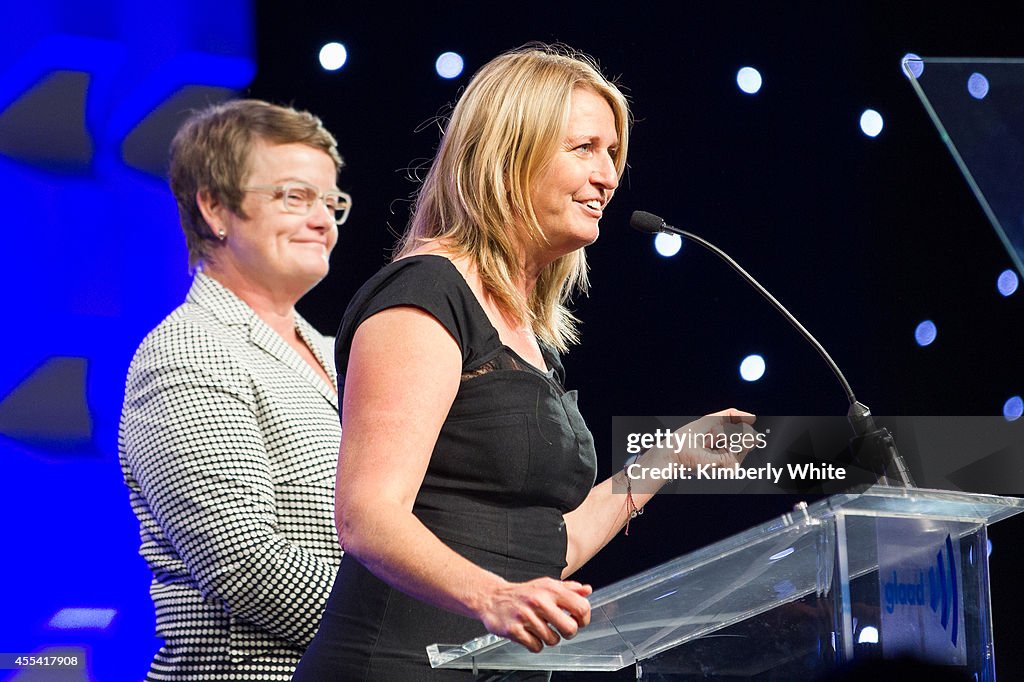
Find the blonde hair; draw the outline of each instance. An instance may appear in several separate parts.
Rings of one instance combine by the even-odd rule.
[[[573,293],[588,290],[586,256],[582,248],[553,261],[542,270],[528,301],[514,287],[522,267],[520,238],[543,244],[547,240],[531,203],[530,188],[555,152],[568,123],[573,91],[580,88],[592,91],[608,102],[614,116],[619,148],[613,163],[620,178],[625,168],[630,116],[626,98],[589,57],[562,45],[531,44],[497,56],[476,73],[455,106],[430,169],[418,193],[409,226],[396,251],[396,259],[409,254],[425,241],[441,240],[457,255],[467,255],[475,264],[485,289],[506,315],[521,324],[529,324],[539,339],[563,352],[578,340],[577,321],[566,306]]]
[[[241,208],[243,198],[242,185],[249,171],[250,150],[258,139],[274,144],[301,143],[328,153],[338,171],[343,165],[334,136],[326,130],[319,118],[307,112],[250,99],[233,101],[211,106],[192,115],[179,129],[171,144],[169,180],[179,211],[181,225],[186,237],[190,271],[212,255],[213,245],[220,243],[200,212],[196,198],[198,192],[204,191],[223,202],[235,214],[245,218]]]

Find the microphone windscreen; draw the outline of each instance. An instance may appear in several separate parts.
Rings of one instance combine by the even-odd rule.
[[[651,234],[655,234],[661,232],[666,222],[662,218],[649,212],[637,210],[633,212],[630,221],[630,226],[639,231]]]

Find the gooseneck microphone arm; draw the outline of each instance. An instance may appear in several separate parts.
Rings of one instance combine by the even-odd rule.
[[[668,224],[661,217],[645,211],[633,211],[629,224],[638,231],[650,234],[664,232],[678,235],[698,244],[723,260],[783,315],[817,351],[831,369],[845,391],[850,407],[847,415],[855,434],[856,448],[872,469],[879,471],[879,481],[887,485],[895,483],[904,487],[915,487],[912,478],[887,429],[876,427],[869,408],[857,400],[849,383],[838,366],[819,341],[762,285],[723,250],[699,236]]]

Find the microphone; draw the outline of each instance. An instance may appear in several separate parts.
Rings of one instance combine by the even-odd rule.
[[[630,225],[636,230],[650,234],[656,234],[663,231],[675,233],[683,232],[669,225],[660,217],[654,214],[640,210],[635,210],[632,214],[630,220]]]
[[[855,435],[851,447],[857,459],[879,475],[879,482],[885,485],[893,485],[893,481],[903,487],[915,487],[912,477],[896,447],[892,436],[887,429],[877,427],[868,407],[857,400],[849,383],[836,363],[817,339],[764,287],[723,250],[699,236],[668,224],[663,218],[649,212],[637,210],[631,215],[630,224],[634,229],[648,234],[667,233],[678,235],[696,243],[713,253],[724,261],[780,312],[815,349],[828,365],[842,386],[850,405],[847,416]]]

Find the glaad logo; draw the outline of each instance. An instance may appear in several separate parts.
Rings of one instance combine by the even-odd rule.
[[[936,554],[936,567],[929,568],[930,604],[932,611],[938,613],[941,598],[941,613],[940,620],[942,627],[950,633],[951,643],[956,647],[958,636],[959,608],[959,600],[956,561],[954,555],[951,537],[947,535],[945,539],[945,562],[942,547]],[[948,574],[944,567],[948,565]]]
[[[917,571],[917,582],[900,582],[895,569],[892,573],[892,581],[885,584],[885,591],[886,609],[888,613],[893,613],[897,605],[920,606],[925,605],[925,590],[924,571]]]
[[[944,544],[935,555],[935,564],[927,569],[928,580],[926,584],[924,568],[918,569],[915,576],[906,582],[900,581],[897,571],[893,570],[891,580],[884,583],[885,610],[891,614],[898,608],[919,608],[924,606],[926,590],[930,609],[939,616],[939,623],[949,634],[952,645],[956,646],[958,641],[959,603],[957,564],[953,551],[952,538],[947,534]]]

